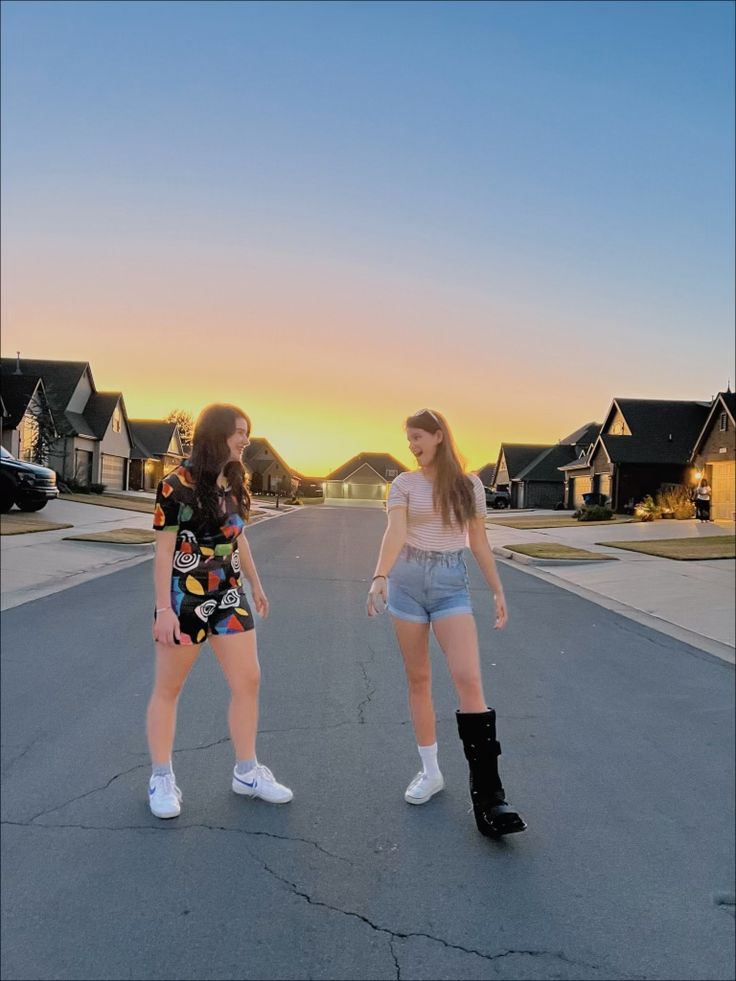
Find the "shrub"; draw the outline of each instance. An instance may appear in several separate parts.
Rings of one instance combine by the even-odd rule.
[[[592,505],[581,508],[575,512],[574,517],[580,521],[600,521],[609,520],[613,517],[613,513],[612,509],[606,506],[598,505]]]
[[[670,485],[657,492],[656,503],[663,514],[669,512],[676,518],[689,518],[694,517],[695,507],[691,497],[691,490],[686,485]]]
[[[651,521],[660,516],[661,512],[661,508],[659,504],[655,502],[651,495],[646,495],[641,501],[636,504],[634,512],[636,517],[643,521]]]
[[[89,493],[102,494],[107,486],[102,483],[90,483],[89,488]]]

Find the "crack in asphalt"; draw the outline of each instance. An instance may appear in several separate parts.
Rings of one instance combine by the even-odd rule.
[[[375,694],[375,687],[371,687],[371,684],[366,667],[365,661],[358,662],[364,680],[366,691],[366,697],[357,705],[358,720],[358,724],[362,725],[366,724],[365,713],[365,708],[371,701],[373,694]]]
[[[391,954],[393,958],[396,971],[396,981],[401,981],[401,970],[399,961],[394,946],[395,942],[395,938],[391,937],[389,941],[389,946]]]
[[[387,934],[389,938],[389,945],[397,973],[396,977],[400,979],[400,968],[393,945],[396,940],[425,939],[438,943],[448,949],[458,950],[463,953],[473,954],[487,961],[492,962],[516,955],[525,955],[533,957],[550,957],[572,966],[599,971],[604,969],[599,965],[575,960],[567,957],[562,951],[525,949],[511,949],[490,953],[456,944],[439,937],[420,931],[403,932],[378,925],[362,914],[341,908],[319,900],[314,899],[295,884],[278,873],[249,849],[251,856],[262,865],[263,869],[278,881],[285,885],[297,896],[305,900],[309,905],[326,909],[358,920],[377,932]],[[630,981],[644,981],[644,976],[629,976]]]
[[[119,825],[115,826],[105,825],[92,825],[76,823],[48,824],[32,820],[25,822],[7,820],[2,822],[3,825],[27,828],[40,828],[54,830],[60,829],[106,831],[141,831],[155,833],[180,833],[187,830],[199,830],[214,831],[244,835],[248,837],[265,837],[278,840],[308,844],[329,857],[348,864],[351,868],[355,868],[355,864],[343,856],[331,852],[316,841],[298,836],[281,835],[273,832],[204,824],[185,824],[174,827],[167,825]]]

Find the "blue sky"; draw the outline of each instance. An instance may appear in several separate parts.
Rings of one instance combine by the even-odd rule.
[[[387,414],[372,419],[376,433],[419,405],[434,404],[458,422],[475,466],[494,456],[498,440],[550,441],[603,414],[613,396],[707,398],[733,375],[734,249],[734,5],[726,2],[657,3],[34,3],[3,3],[3,151],[4,353],[89,359],[102,387],[123,389],[134,415],[162,412],[178,392],[160,378],[173,342],[189,352],[204,330],[224,350],[248,343],[247,384],[223,367],[217,384],[195,389],[199,361],[177,368],[192,408],[244,385],[273,436],[297,425],[289,400],[300,406],[305,429],[293,443],[315,454],[327,438],[341,463],[340,429],[324,421],[354,415],[355,450],[386,446],[395,433],[370,448],[358,422],[380,398]],[[256,338],[275,338],[276,350],[256,349]],[[158,368],[139,392],[146,361]],[[126,349],[110,359],[110,338]]]

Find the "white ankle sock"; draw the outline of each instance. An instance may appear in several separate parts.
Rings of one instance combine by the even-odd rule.
[[[437,742],[428,746],[418,746],[418,750],[422,761],[424,773],[431,777],[435,777],[440,775],[437,759],[438,751]]]

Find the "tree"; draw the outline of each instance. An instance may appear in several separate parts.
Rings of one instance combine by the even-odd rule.
[[[190,412],[180,409],[173,409],[166,417],[165,421],[170,422],[175,422],[178,426],[180,435],[185,452],[189,450],[191,446],[193,437],[195,421],[193,416]]]
[[[45,398],[34,396],[29,405],[29,412],[28,421],[32,420],[33,430],[30,449],[32,462],[43,465],[47,464],[49,453],[58,438],[58,433],[50,410]]]

